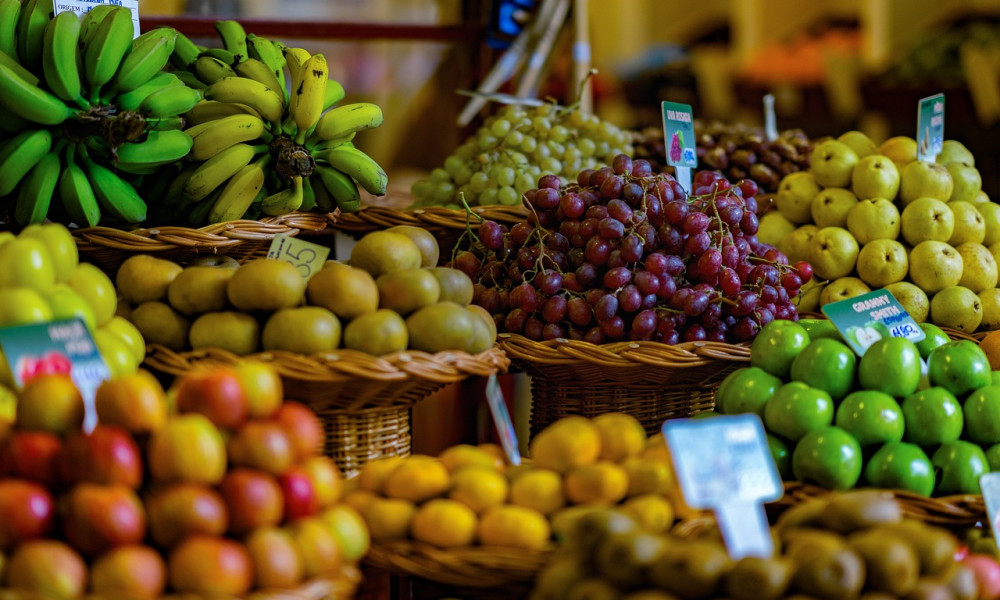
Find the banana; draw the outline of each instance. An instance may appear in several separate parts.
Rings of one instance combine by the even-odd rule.
[[[256,116],[261,116],[254,109],[244,104],[239,103],[223,102],[211,100],[202,100],[197,104],[185,115],[189,123],[195,125],[212,121],[227,116],[239,114],[246,114]]]
[[[171,116],[173,117],[154,118],[146,119],[146,123],[149,130],[154,131],[183,130],[187,124],[187,120],[182,116]]]
[[[178,79],[188,86],[194,89],[204,89],[208,86],[203,82],[193,73],[189,71],[183,70],[174,72]]]
[[[311,177],[302,177],[303,200],[299,210],[309,212],[317,205],[315,192],[310,181]]]
[[[191,41],[192,40],[182,33],[178,32],[175,40],[174,49],[171,55],[170,60],[171,64],[178,70],[188,70],[193,62],[197,59],[202,49]]]
[[[9,56],[13,57],[17,57],[17,46],[16,39],[19,17],[21,10],[21,2],[18,0],[0,0],[0,50]]]
[[[0,150],[0,196],[5,196],[11,193],[20,182],[23,177],[49,152],[52,146],[52,135],[46,128],[23,132],[10,140]]]
[[[61,161],[58,150],[54,149],[45,155],[24,179],[20,186],[14,210],[14,217],[21,226],[43,223],[48,213],[61,170]]]
[[[22,8],[17,33],[17,55],[19,62],[31,71],[38,72],[42,65],[42,53],[44,42],[44,30],[54,11],[52,0],[28,0]]]
[[[316,124],[322,114],[325,96],[326,84],[328,80],[328,66],[325,57],[321,54],[315,54],[304,64],[300,72],[301,82],[297,88],[293,88],[292,93],[295,98],[292,104],[291,114],[295,120],[298,131],[296,139],[297,143],[303,144],[307,134]]]
[[[19,133],[33,127],[32,123],[16,115],[7,113],[0,121],[0,131],[11,133]]]
[[[266,146],[253,146],[249,144],[240,143],[224,150],[200,164],[188,180],[183,189],[185,200],[197,202],[205,198],[244,167],[249,164],[257,153],[266,150]]]
[[[286,66],[289,72],[289,79],[290,87],[288,103],[289,113],[293,114],[297,96],[296,91],[301,84],[302,69],[311,56],[307,51],[301,48],[291,48],[287,47],[282,49],[286,62]]]
[[[120,145],[116,152],[116,167],[127,172],[136,172],[131,167],[157,167],[178,161],[189,153],[192,145],[192,140],[185,132],[176,129],[163,131],[152,131],[148,132],[145,140],[141,142],[130,142]]]
[[[168,62],[175,46],[177,34],[176,30],[171,28],[158,28],[142,35],[134,41],[129,52],[122,61],[121,65],[110,86],[111,90],[108,97],[131,91],[145,83],[161,72]]]
[[[217,190],[208,198],[198,203],[193,204],[188,207],[187,214],[187,221],[189,226],[194,227],[200,227],[206,224],[208,216],[215,202],[221,193],[221,190]]]
[[[78,61],[78,42],[80,30],[80,21],[76,14],[70,11],[65,11],[56,16],[45,26],[42,65],[46,83],[55,95],[67,102],[74,102],[83,109],[87,109],[91,106],[81,95],[81,80]]]
[[[314,170],[314,175],[309,178],[308,182],[314,196],[315,205],[324,212],[328,213],[334,211],[337,207],[336,203],[333,198],[327,190],[320,176]],[[353,181],[348,179],[354,187],[356,193],[357,188]]]
[[[132,44],[134,28],[130,10],[119,6],[102,21],[90,42],[84,49],[84,58],[83,62],[85,78],[89,86],[89,99],[93,104],[99,102],[101,88],[113,78]]]
[[[84,48],[89,44],[96,34],[98,28],[105,18],[117,9],[116,5],[102,4],[98,4],[84,14],[81,20],[80,47]]]
[[[270,69],[267,65],[258,59],[249,58],[233,66],[234,70],[239,76],[257,81],[276,92],[284,105],[285,100],[283,84],[277,78],[274,71]]]
[[[122,94],[117,97],[114,102],[117,107],[119,112],[128,111],[137,111],[144,100],[153,93],[166,88],[176,86],[184,85],[175,73],[161,72],[143,84],[132,90]]]
[[[219,20],[215,22],[215,28],[222,40],[224,48],[235,55],[237,62],[244,60],[249,57],[246,37],[246,33],[243,26],[238,21],[232,20]]]
[[[251,141],[261,136],[266,131],[266,126],[260,118],[250,115],[233,115],[206,124],[194,126],[195,128],[206,127],[192,134],[191,129],[186,131],[193,137],[193,145],[191,155],[195,160],[203,161],[236,144]]]
[[[327,161],[331,166],[355,179],[365,190],[374,195],[384,195],[388,179],[384,170],[372,159],[364,153],[350,145],[345,144],[319,154],[319,158]]]
[[[361,204],[360,192],[354,179],[334,168],[318,164],[314,173],[320,177],[321,186],[313,186],[316,188],[323,187],[341,211],[350,212],[357,211]],[[317,202],[320,203],[320,194],[317,194]],[[332,208],[326,210],[333,211]]]
[[[202,98],[201,91],[184,86],[169,86],[152,93],[143,100],[139,107],[138,111],[154,118],[165,118],[184,114],[193,108]]]
[[[13,56],[0,51],[0,64],[8,67],[17,75],[32,85],[37,85],[40,83],[40,79],[21,65]]]
[[[357,134],[355,133],[350,133],[350,134],[328,140],[312,140],[312,143],[306,145],[311,150],[310,151],[318,154],[337,147],[344,144],[351,143]]]
[[[200,56],[193,62],[193,71],[199,80],[206,85],[210,85],[225,77],[236,77],[237,75],[233,69],[227,64],[214,57],[208,56]]]
[[[145,203],[138,194],[133,186],[119,177],[115,173],[91,160],[84,149],[83,158],[85,170],[101,209],[127,223],[135,224],[145,220],[147,208]]]
[[[189,165],[180,171],[173,179],[167,187],[163,197],[163,203],[172,206],[178,206],[184,204],[186,200],[183,190],[187,182],[200,165]]]
[[[342,85],[337,81],[332,79],[328,79],[325,92],[323,107],[324,111],[329,109],[342,100],[347,95]]]
[[[253,34],[249,34],[246,38],[248,46],[249,56],[264,63],[274,73],[275,77],[279,84],[279,88],[286,102],[288,101],[288,92],[284,73],[285,59],[282,52],[271,40],[257,36]]]
[[[383,114],[381,108],[377,105],[369,103],[353,103],[334,108],[323,114],[312,135],[315,138],[325,141],[329,141],[355,133],[362,130],[378,127],[383,123]]]
[[[242,218],[264,187],[265,175],[264,167],[270,158],[268,155],[244,166],[230,178],[213,204],[206,219],[212,223],[225,222]]]
[[[293,178],[292,182],[292,186],[264,198],[261,202],[261,210],[268,215],[275,216],[284,214],[298,210],[302,206],[303,200],[303,184],[301,175]]]
[[[255,80],[241,77],[226,77],[215,82],[205,90],[204,95],[206,99],[224,102],[234,102],[246,104],[259,113],[262,119],[271,123],[280,123],[283,111],[283,101],[279,92]]]
[[[46,125],[58,125],[71,116],[72,111],[65,103],[55,96],[20,77],[11,69],[0,63],[0,103],[11,112],[27,120]]]
[[[232,52],[223,48],[206,48],[199,53],[199,57],[210,57],[218,59],[221,62],[227,65],[231,66],[237,62],[236,55]]]
[[[65,164],[58,180],[58,193],[61,203],[73,222],[80,227],[94,227],[99,223],[101,216],[100,206],[85,172],[75,162],[73,157],[74,149],[72,144],[67,150]]]

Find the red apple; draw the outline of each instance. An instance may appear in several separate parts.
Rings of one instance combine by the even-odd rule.
[[[163,593],[166,582],[166,566],[163,559],[157,551],[150,547],[138,545],[136,546],[121,546],[113,549],[99,557],[93,562],[91,572],[91,588],[95,595],[107,598],[126,597],[132,600],[151,600],[159,598]]]
[[[224,441],[220,432],[208,418],[199,414],[188,414],[171,417],[162,428],[153,433],[149,441],[148,458],[150,472],[153,478],[160,481],[184,481],[214,485],[221,481],[226,472],[227,458]]]
[[[59,471],[61,480],[68,485],[84,482],[88,482],[108,485],[119,484],[136,490],[142,483],[143,464],[139,449],[131,435],[125,429],[108,425],[98,425],[91,434],[78,433],[69,435],[59,461]]]
[[[292,467],[279,477],[279,481],[284,498],[285,520],[292,520],[317,515],[321,507],[313,482],[306,470],[300,467]]]
[[[142,503],[133,490],[121,485],[106,486],[89,483],[81,483],[74,487],[66,497],[61,516],[66,540],[84,555],[94,556],[118,546],[141,543],[146,534],[146,516]]]
[[[168,411],[164,390],[156,378],[149,372],[141,369],[135,373],[122,375],[105,381],[96,392],[95,404],[99,422],[103,424],[119,426],[134,434],[148,433],[158,430],[166,422]]]
[[[188,538],[171,551],[168,561],[168,573],[170,586],[175,592],[199,594],[207,596],[221,595],[242,597],[249,591],[253,583],[253,565],[250,555],[242,544],[226,538],[195,535]]]
[[[58,481],[57,474],[58,457],[64,445],[60,437],[52,433],[29,431],[14,431],[0,447],[0,471],[11,477],[21,478],[39,482],[49,488],[55,487]]]
[[[162,549],[168,549],[192,534],[222,535],[227,531],[229,518],[225,501],[215,489],[202,485],[191,483],[177,483],[165,487],[159,490],[150,497],[147,503],[150,533],[155,544]]]
[[[17,479],[0,479],[0,550],[9,549],[23,541],[46,536],[53,524],[54,510],[53,499],[49,491],[38,483]]]
[[[324,574],[334,573],[341,567],[343,560],[342,552],[331,529],[319,517],[309,517],[293,522],[289,529],[302,557],[306,578]]]
[[[283,386],[280,376],[274,367],[263,362],[251,360],[244,360],[233,369],[240,380],[247,397],[250,418],[266,418],[272,416],[280,407],[284,397]]]
[[[276,527],[266,527],[253,530],[246,538],[246,545],[253,561],[256,587],[286,589],[294,588],[301,580],[303,576],[302,558],[292,537],[287,531]]]
[[[278,422],[266,420],[252,420],[243,425],[228,442],[227,449],[230,462],[235,465],[264,471],[276,476],[288,469],[292,464],[295,457],[293,444],[285,430]]]
[[[280,523],[284,512],[284,503],[281,489],[273,476],[261,471],[243,468],[238,468],[228,473],[220,485],[220,490],[227,506],[230,517],[229,532],[238,535],[259,527],[272,526]]]
[[[996,600],[1000,599],[1000,565],[992,556],[977,554],[969,554],[960,562],[972,569],[979,587],[979,600]]]
[[[58,600],[70,600],[82,597],[85,590],[87,574],[87,568],[82,558],[71,548],[64,543],[56,540],[41,539],[26,542],[20,545],[11,556],[7,569],[7,585],[10,589],[27,592],[49,599]]]
[[[316,495],[318,504],[321,509],[329,507],[339,499],[342,492],[343,482],[340,471],[332,459],[326,456],[315,456],[306,460],[301,467],[310,478]]]
[[[274,418],[285,430],[295,447],[295,463],[299,464],[311,456],[319,454],[323,448],[325,435],[321,421],[310,408],[298,402],[286,401],[275,414]]]
[[[177,410],[182,413],[199,413],[205,415],[219,428],[235,430],[247,420],[249,412],[248,401],[240,379],[232,369],[219,369],[211,371],[191,374],[181,379],[177,386],[176,395]]]

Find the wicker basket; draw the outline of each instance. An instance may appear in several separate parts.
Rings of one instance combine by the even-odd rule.
[[[503,352],[496,347],[475,356],[462,352],[443,352],[432,354],[416,351],[406,351],[378,357],[347,349],[308,356],[282,351],[262,352],[243,358],[222,349],[207,349],[178,353],[158,345],[151,345],[144,363],[150,370],[176,377],[197,369],[234,364],[245,358],[259,360],[273,365],[282,376],[286,397],[307,403],[323,420],[326,431],[326,452],[334,457],[345,476],[352,476],[368,461],[382,457],[410,454],[409,410],[412,405],[443,386],[461,381],[471,376],[487,376],[505,371],[510,363]]]
[[[108,273],[114,274],[121,263],[130,256],[136,254],[149,254],[185,265],[197,256],[207,254],[225,254],[241,262],[255,256],[264,256],[273,238],[279,234],[294,236],[304,232],[320,232],[338,217],[334,214],[295,212],[280,216],[266,218],[260,221],[238,220],[214,224],[197,229],[175,226],[124,230],[101,226],[71,230],[76,240],[81,259],[95,264]]]
[[[532,375],[532,403],[530,429],[532,436],[564,416],[577,415],[592,417],[608,412],[623,412],[635,416],[650,434],[657,433],[665,419],[685,417],[714,408],[716,389],[726,375],[750,359],[750,346],[715,342],[689,342],[672,346],[654,342],[621,342],[598,345],[580,341],[560,339],[537,343],[521,335],[501,334],[497,343],[507,354],[516,368]]]

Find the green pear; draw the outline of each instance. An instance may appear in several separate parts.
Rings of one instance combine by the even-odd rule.
[[[904,246],[895,240],[887,239],[878,239],[868,243],[860,250],[857,261],[857,271],[859,278],[871,287],[880,288],[901,281],[906,277],[908,270],[908,258]]]
[[[914,161],[905,167],[901,175],[900,197],[905,206],[920,197],[932,197],[947,203],[953,193],[953,184],[950,172],[942,165],[920,161]]]
[[[982,181],[980,173],[973,167],[957,162],[952,162],[945,165],[952,177],[953,183],[953,191],[949,200],[950,202],[961,201],[972,202],[982,189]]]
[[[781,239],[796,228],[796,225],[783,216],[779,211],[772,210],[762,216],[759,221],[757,234],[758,240],[764,243],[776,246]]]
[[[817,227],[846,227],[847,214],[858,202],[858,198],[852,191],[841,188],[826,188],[816,195],[811,202],[811,212],[812,218]]]
[[[824,306],[827,304],[855,297],[871,291],[871,288],[863,281],[855,277],[841,277],[829,283],[823,290],[820,296],[820,305]]]
[[[928,240],[915,246],[909,256],[910,270],[910,279],[929,295],[940,291],[948,287],[957,286],[961,278],[963,270],[963,260],[960,254],[951,246],[944,242]]]
[[[930,320],[938,326],[948,327],[968,333],[974,333],[983,320],[983,307],[979,297],[969,289],[961,286],[949,286],[939,291],[932,297],[930,305]]]
[[[984,290],[978,294],[982,307],[983,314],[982,318],[981,327],[987,330],[994,330],[1000,328],[1000,289],[996,288],[992,288]]]
[[[965,243],[955,247],[963,261],[963,273],[958,285],[971,289],[976,294],[988,289],[995,288],[998,280],[998,266],[993,256],[987,248],[981,244],[975,243]]]
[[[929,312],[929,299],[924,291],[912,283],[905,281],[901,281],[885,286],[885,289],[889,291],[903,307],[910,316],[918,323],[926,322]]]
[[[955,227],[955,219],[952,211],[948,204],[934,198],[927,197],[916,199],[905,207],[901,215],[901,232],[907,243],[913,246],[928,240],[946,242],[952,237]]]
[[[945,165],[949,163],[956,162],[964,164],[971,167],[975,167],[975,160],[973,154],[960,142],[956,140],[944,140],[942,144],[942,148],[936,159],[937,164]]]
[[[811,218],[811,201],[820,192],[820,187],[813,175],[809,172],[801,171],[787,175],[779,185],[775,200],[778,211],[788,220],[793,223],[800,224],[808,223]]]
[[[814,274],[819,278],[831,280],[847,276],[854,270],[859,250],[858,244],[854,237],[845,229],[837,227],[827,227],[819,230],[811,241],[808,262],[813,266]]]
[[[899,210],[892,201],[884,198],[870,198],[860,200],[848,212],[846,222],[847,228],[860,244],[865,244],[876,239],[896,239],[899,235],[901,226]]]
[[[982,243],[985,239],[985,221],[980,212],[973,203],[963,201],[948,202],[948,207],[952,210],[955,225],[952,236],[948,240],[951,245],[956,246],[966,243]]]
[[[867,135],[862,132],[856,130],[852,130],[840,135],[836,140],[851,148],[860,159],[878,153],[878,147]]]
[[[894,163],[887,157],[878,154],[874,154],[860,159],[852,173],[851,182],[852,191],[860,198],[883,198],[892,199],[896,197],[900,187],[900,173]]]
[[[810,224],[801,226],[782,237],[776,246],[780,251],[786,255],[790,264],[801,261],[808,261],[812,240],[820,230],[819,227]]]
[[[810,155],[810,172],[814,177],[817,184],[823,187],[847,187],[851,182],[852,173],[859,160],[858,155],[847,145],[831,138],[816,145]]]
[[[985,229],[984,238],[982,242],[985,246],[990,246],[1000,241],[1000,205],[990,202],[973,204],[983,218]]]

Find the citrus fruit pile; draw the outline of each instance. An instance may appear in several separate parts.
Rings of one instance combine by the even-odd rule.
[[[325,434],[317,417],[304,405],[285,401],[278,373],[263,363],[246,362],[230,368],[202,372],[178,379],[168,396],[154,377],[144,370],[105,381],[95,396],[100,424],[90,433],[81,432],[85,403],[67,375],[40,375],[29,381],[19,396],[17,421],[0,436],[0,583],[11,590],[53,598],[80,598],[87,590],[101,597],[157,598],[166,591],[205,595],[243,596],[255,588],[291,589],[312,578],[335,575],[367,552],[368,536],[364,522],[353,509],[338,503],[342,489],[341,475],[332,460],[320,454]]]
[[[663,437],[648,438],[636,419],[617,412],[590,419],[568,416],[545,429],[532,441],[530,463],[508,467],[496,446],[453,446],[436,457],[420,455],[382,459],[367,463],[355,480],[356,489],[345,494],[344,502],[357,508],[366,520],[376,544],[409,538],[443,548],[467,546],[475,544],[535,550],[548,548],[553,532],[593,506],[619,506],[649,532],[664,532],[674,523],[676,488]]]
[[[935,326],[924,323],[925,339],[916,344],[902,337],[885,337],[873,343],[859,360],[829,322],[817,320],[774,321],[760,332],[751,349],[751,366],[739,369],[723,380],[717,393],[716,410],[722,414],[756,413],[762,417],[776,462],[783,477],[840,490],[860,485],[904,490],[923,495],[980,494],[979,477],[1000,467],[1000,391],[986,355],[973,341],[952,341]]]

